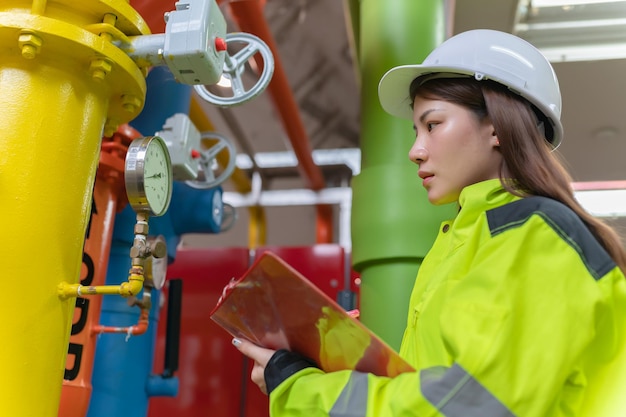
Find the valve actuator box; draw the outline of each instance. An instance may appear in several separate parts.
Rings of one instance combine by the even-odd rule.
[[[199,168],[201,134],[186,114],[181,113],[177,113],[167,119],[162,130],[155,134],[162,138],[167,145],[170,155],[172,166],[173,177],[175,181],[195,180],[198,176]]]
[[[223,15],[215,0],[187,0],[176,2],[176,10],[167,14],[166,33],[163,57],[176,80],[184,84],[195,85],[201,84],[210,85],[217,83],[222,75],[226,52],[220,46],[226,36],[227,25]]]

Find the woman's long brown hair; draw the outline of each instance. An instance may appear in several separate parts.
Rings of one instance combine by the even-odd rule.
[[[578,215],[624,273],[626,274],[626,252],[619,236],[611,227],[588,213],[575,198],[571,184],[571,177],[557,157],[546,139],[551,137],[552,129],[548,120],[529,102],[500,84],[490,81],[479,81],[469,78],[435,78],[430,80],[416,79],[412,84],[410,90],[411,103],[417,96],[427,99],[438,99],[454,103],[470,109],[480,121],[487,117],[493,125],[500,143],[500,150],[503,156],[503,164],[500,170],[500,177],[504,187],[511,193],[523,197],[534,195],[549,197],[566,205]]]

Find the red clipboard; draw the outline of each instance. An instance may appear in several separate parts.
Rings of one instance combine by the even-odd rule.
[[[349,369],[392,377],[404,372],[416,371],[390,347],[363,324],[351,316],[340,306],[301,274],[272,252],[264,252],[241,278],[232,280],[224,289],[210,317],[234,337],[246,339],[258,345],[273,349],[287,349],[301,354],[314,360],[324,371],[329,372]]]

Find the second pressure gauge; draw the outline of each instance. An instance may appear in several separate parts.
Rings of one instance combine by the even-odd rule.
[[[137,212],[148,212],[154,216],[161,216],[167,211],[171,198],[173,185],[171,161],[168,149],[163,139],[157,136],[151,136],[135,139],[129,146],[126,157],[125,166],[125,182],[128,198],[132,208]]]

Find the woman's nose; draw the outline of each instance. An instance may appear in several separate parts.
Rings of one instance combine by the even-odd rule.
[[[410,150],[408,155],[410,160],[416,164],[420,164],[425,161],[428,157],[428,153],[426,149],[416,140],[416,141]]]

